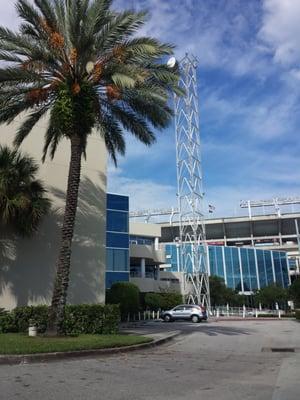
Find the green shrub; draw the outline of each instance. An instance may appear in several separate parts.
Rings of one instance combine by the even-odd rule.
[[[119,304],[120,308],[121,317],[122,321],[127,319],[128,314],[133,314],[138,312],[140,307],[140,295],[139,288],[135,284],[128,282],[115,282],[111,287],[108,293],[107,298],[107,302],[111,304]]]
[[[1,308],[0,309],[0,333],[15,332],[17,332],[17,327],[16,327],[14,318],[10,312]]]
[[[44,305],[39,305],[37,306],[24,306],[15,308],[12,312],[16,327],[18,332],[27,332],[30,322],[37,326],[38,332],[42,333],[46,331],[48,316],[48,306]]]
[[[289,294],[291,298],[294,302],[296,308],[299,308],[300,306],[300,278],[296,278],[289,288]]]
[[[80,333],[91,334],[113,334],[118,332],[118,328],[120,317],[120,313],[118,305],[106,305],[97,304],[93,305],[67,305],[65,309],[64,330],[67,335],[75,335]],[[18,307],[11,311],[4,311],[0,312],[0,333],[13,332],[27,332],[29,326],[32,322],[37,326],[38,332],[42,333],[46,331],[49,310],[48,306],[41,305],[39,306],[30,306]]]
[[[162,297],[160,293],[146,293],[145,296],[145,306],[151,310],[156,311],[157,311],[163,307],[161,307],[162,301]]]
[[[68,334],[78,334],[82,333],[89,334],[113,334],[118,332],[118,327],[120,316],[119,307],[116,305],[103,305],[99,304],[91,305],[83,304],[81,305],[68,305],[65,310],[64,331]]]
[[[273,313],[269,314],[271,313],[258,314],[258,317],[261,318],[279,318],[278,313],[277,311],[277,313]],[[284,313],[286,314],[281,314],[281,318],[295,318],[295,314],[293,313]]]
[[[296,318],[296,319],[300,321],[300,310],[296,310],[295,314]]]
[[[160,309],[163,310],[167,310],[172,308],[178,305],[183,303],[183,298],[181,294],[176,292],[162,292],[160,293],[147,293],[145,296],[145,301],[146,307],[150,309],[151,310],[156,311]]]
[[[184,302],[183,297],[180,293],[174,292],[163,292],[165,293],[161,293],[162,298],[161,307],[162,310],[167,310],[172,308]]]

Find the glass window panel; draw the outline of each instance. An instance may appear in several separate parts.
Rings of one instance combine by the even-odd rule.
[[[257,275],[256,272],[255,254],[255,250],[253,249],[247,249],[249,265],[249,271],[251,286],[251,290],[253,291],[257,289],[258,289]]]
[[[282,252],[280,254],[281,266],[283,281],[283,283],[284,287],[288,287],[289,283],[288,270],[287,260],[286,253]]]
[[[235,287],[233,274],[232,259],[231,252],[231,248],[229,247],[224,247],[225,255],[225,264],[227,279],[227,286],[234,289]]]
[[[114,266],[113,259],[113,249],[107,249],[106,254],[106,270],[111,271],[113,271],[113,264]]]
[[[223,262],[222,247],[218,246],[215,246],[216,263],[217,265],[217,275],[223,278],[224,278],[224,267]]]
[[[209,246],[208,250],[209,254],[210,270],[210,276],[217,275],[217,271],[215,259],[215,255],[214,248],[213,246]]]
[[[243,281],[244,291],[250,291],[251,289],[250,270],[249,265],[248,254],[247,249],[242,249],[244,248],[240,249],[241,255],[241,261],[242,269]]]
[[[231,250],[232,250],[232,261],[233,269],[234,285],[235,289],[241,291],[242,287],[241,286],[241,280],[240,271],[239,260],[238,249],[233,247]]]
[[[106,272],[106,289],[109,289],[114,282],[120,282],[129,281],[129,273],[127,272]]]
[[[264,251],[264,256],[265,266],[267,278],[267,285],[270,285],[274,283],[273,277],[273,273],[271,256],[271,252],[269,251]]]
[[[113,249],[114,255],[114,271],[128,271],[128,250]]]
[[[107,231],[124,232],[128,232],[128,213],[108,210],[107,213]]]
[[[107,232],[106,235],[106,245],[107,247],[120,248],[129,248],[129,235],[127,234],[117,233]]]
[[[281,264],[280,259],[280,252],[277,251],[273,251],[273,256],[275,275],[276,283],[281,286],[283,286],[283,281]]]
[[[129,209],[129,199],[127,196],[123,196],[112,194],[107,194],[107,209],[119,210],[128,211]]]
[[[265,266],[263,250],[256,250],[257,258],[258,270],[260,285],[261,289],[262,288],[267,286],[267,281],[266,277]]]

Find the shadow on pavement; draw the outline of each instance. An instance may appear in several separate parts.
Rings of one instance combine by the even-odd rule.
[[[212,323],[207,323],[193,324],[185,322],[175,322],[171,323],[157,322],[149,323],[142,325],[130,326],[126,326],[125,330],[141,334],[166,334],[176,331],[186,335],[197,333],[202,334],[209,336],[213,336],[224,335],[229,336],[246,335],[250,335],[253,331],[252,329],[240,327],[220,326],[216,324]]]

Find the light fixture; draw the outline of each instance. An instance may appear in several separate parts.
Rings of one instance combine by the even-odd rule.
[[[88,62],[87,62],[86,66],[86,70],[89,75],[93,70],[94,68],[94,62],[90,61]]]
[[[174,68],[176,64],[176,59],[175,57],[171,57],[167,62],[167,66],[170,68]]]

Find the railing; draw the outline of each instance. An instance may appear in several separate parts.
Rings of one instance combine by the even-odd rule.
[[[233,307],[219,307],[212,309],[209,313],[208,319],[213,318],[226,320],[228,318],[259,318],[263,317],[268,318],[268,317],[277,318],[293,317],[295,313],[291,312],[287,312],[283,310],[257,309],[253,308]],[[161,320],[161,311],[155,311],[148,310],[135,313],[129,313],[127,317],[127,322],[157,321]]]
[[[290,313],[286,313],[286,311],[280,309],[276,310],[264,309],[251,308],[241,307],[215,307],[210,312],[210,316],[217,318],[227,318],[231,317],[248,318],[272,317],[276,317],[281,318],[285,316],[290,316]]]

